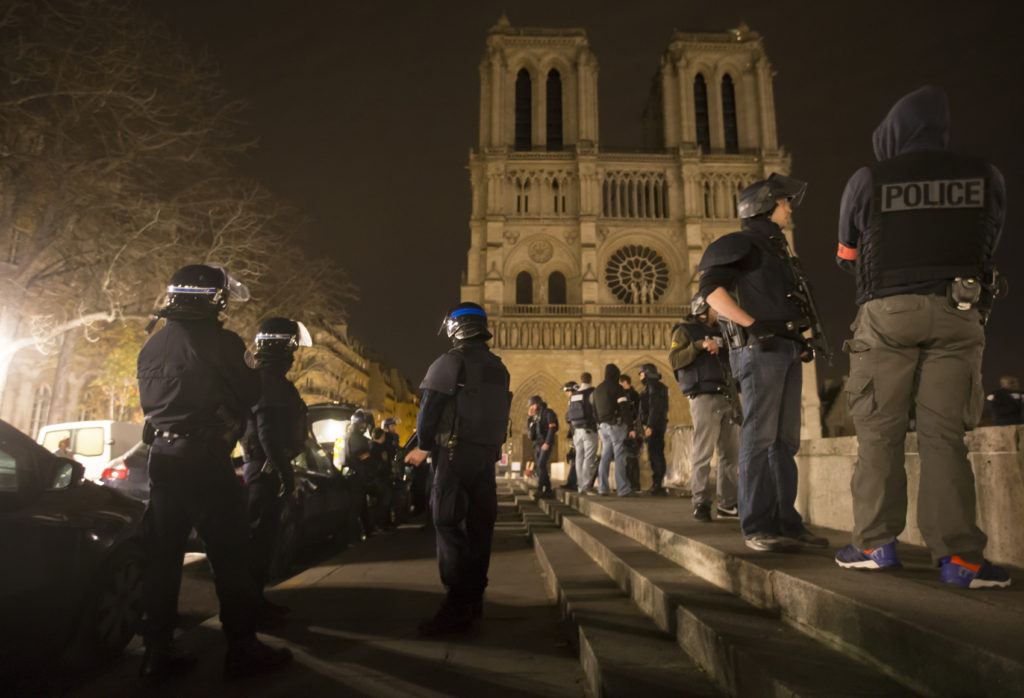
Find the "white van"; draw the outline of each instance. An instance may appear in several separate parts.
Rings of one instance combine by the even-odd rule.
[[[142,438],[143,424],[103,420],[93,420],[49,425],[42,427],[36,441],[50,452],[57,451],[62,440],[69,438],[74,459],[82,463],[85,468],[85,478],[92,480],[99,480],[105,467],[110,461],[126,452]]]

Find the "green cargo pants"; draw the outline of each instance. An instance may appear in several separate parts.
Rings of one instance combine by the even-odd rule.
[[[976,500],[974,478],[964,441],[965,431],[977,425],[984,404],[980,369],[985,336],[978,310],[959,311],[951,307],[945,297],[934,295],[897,295],[868,301],[860,308],[852,327],[855,336],[844,345],[850,357],[850,376],[846,389],[858,439],[858,457],[851,483],[854,514],[853,545],[865,551],[889,543],[904,530],[907,512],[907,480],[904,465],[904,446],[910,413],[914,408],[921,461],[917,524],[934,559],[955,554],[972,563],[981,563],[988,537],[976,526]]]

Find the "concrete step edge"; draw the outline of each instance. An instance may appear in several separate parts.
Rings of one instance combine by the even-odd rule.
[[[578,648],[589,695],[605,697],[632,696],[722,696],[709,676],[682,652],[670,636],[659,630],[615,585],[604,573],[562,530],[552,526],[533,530],[534,546],[549,594],[561,609],[570,637]],[[525,515],[544,514],[532,501],[520,500],[520,506]]]
[[[732,695],[765,695],[820,696],[836,692],[840,684],[844,695],[881,696],[909,696],[917,693],[842,653],[821,644],[790,626],[775,614],[755,609],[747,602],[706,582],[629,538],[559,503],[543,501],[539,505],[551,513],[559,507],[567,509],[561,516],[562,528],[633,600],[662,629],[675,636],[680,647],[712,676],[720,688]],[[709,599],[714,608],[701,608]],[[650,560],[650,568],[643,565],[643,558]],[[665,569],[666,562],[675,569]],[[807,671],[808,665],[819,669]]]
[[[757,607],[777,610],[785,621],[826,645],[844,653],[924,695],[964,695],[1017,696],[1024,683],[1024,656],[1010,657],[994,648],[968,643],[955,636],[956,628],[951,628],[951,636],[823,587],[780,570],[773,570],[690,537],[648,523],[639,518],[603,505],[599,500],[565,492],[563,501],[584,515],[632,539],[705,580],[740,597]]]

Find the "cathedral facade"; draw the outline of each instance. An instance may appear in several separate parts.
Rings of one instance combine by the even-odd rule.
[[[568,405],[560,386],[587,371],[600,383],[606,363],[614,363],[638,383],[637,370],[644,362],[658,365],[672,397],[670,424],[689,424],[688,404],[676,386],[667,361],[672,327],[686,315],[697,280],[696,268],[704,248],[717,237],[738,229],[737,192],[772,172],[789,173],[790,159],[777,142],[771,70],[760,35],[744,27],[720,34],[675,33],[660,59],[643,119],[645,149],[621,153],[601,147],[598,136],[598,65],[583,29],[515,28],[503,17],[488,33],[487,49],[480,65],[479,145],[470,155],[472,196],[471,241],[460,298],[482,304],[489,314],[494,348],[510,369],[513,391],[511,457],[522,458],[528,397],[539,393],[560,416]],[[805,438],[821,434],[813,366],[805,376]]]

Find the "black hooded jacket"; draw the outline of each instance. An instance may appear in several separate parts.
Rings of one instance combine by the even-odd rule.
[[[986,180],[987,196],[982,215],[979,249],[981,266],[988,265],[1000,238],[1005,208],[1005,188],[1002,175],[994,166],[978,159],[948,153],[950,115],[947,97],[940,87],[929,85],[907,94],[895,104],[873,134],[874,152],[879,164],[874,168],[862,167],[847,182],[841,201],[836,262],[842,269],[858,275],[857,303],[861,304],[870,298],[905,293],[944,293],[948,279],[914,279],[911,275],[897,283],[867,274],[864,265],[878,257],[865,235],[871,226],[877,224],[879,194],[876,187],[877,167],[899,171],[931,168],[935,174],[926,174],[930,179],[944,180],[966,167],[964,176],[977,176]],[[908,246],[916,244],[924,251],[948,247],[960,238],[974,233],[958,224],[945,231],[941,225],[929,225],[919,239],[905,241]],[[976,264],[978,260],[965,260]]]
[[[626,392],[618,382],[621,374],[619,368],[614,364],[608,364],[605,368],[605,378],[595,389],[593,395],[593,402],[598,423],[621,424],[632,425],[635,419],[632,406]]]

